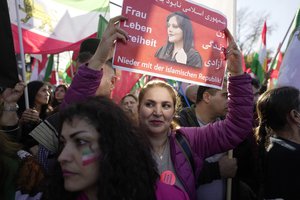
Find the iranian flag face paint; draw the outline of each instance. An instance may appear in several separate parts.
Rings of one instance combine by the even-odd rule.
[[[83,149],[82,154],[82,165],[85,166],[90,164],[93,163],[99,159],[100,155],[100,153],[98,152],[93,151],[91,147],[87,147]]]

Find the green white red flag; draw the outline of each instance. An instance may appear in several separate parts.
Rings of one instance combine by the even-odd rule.
[[[272,88],[276,87],[278,80],[278,76],[279,72],[283,57],[282,52],[279,52],[274,61],[271,65],[271,69],[272,69],[270,76],[269,84],[268,87],[269,89]]]
[[[96,37],[98,21],[100,14],[109,20],[109,0],[105,0],[101,1],[97,0],[82,0],[78,1],[70,0],[23,0],[17,6],[20,18],[22,30],[24,49],[24,53],[47,54],[53,54],[78,48],[82,40],[89,37]],[[18,36],[17,17],[15,5],[15,1],[11,0],[7,0],[8,4],[16,53],[20,52]]]
[[[300,89],[300,61],[299,57],[300,47],[300,8],[299,8],[295,16],[292,27],[292,30],[287,48],[280,68],[278,79],[278,85],[276,86],[293,86],[299,89]]]
[[[262,83],[264,79],[266,71],[267,71],[267,53],[266,44],[266,40],[267,26],[265,21],[263,27],[259,44],[260,45],[258,51],[254,53],[253,59],[252,61],[251,70],[256,76],[260,83]]]
[[[41,54],[31,54],[31,55],[34,59],[32,65],[33,70],[32,71],[30,79],[30,81],[39,80],[47,82],[51,82],[50,83],[55,85],[56,84],[58,79],[54,65],[54,55],[52,54],[48,56],[47,54],[39,55]]]

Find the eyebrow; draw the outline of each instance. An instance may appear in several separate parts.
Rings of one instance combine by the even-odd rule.
[[[144,101],[148,101],[155,102],[154,100],[147,98],[149,99],[145,99]]]
[[[74,138],[76,135],[87,132],[85,131],[81,130],[83,131],[77,131],[71,134],[70,137],[70,138]],[[60,136],[64,139],[66,138],[62,135]]]
[[[172,105],[172,102],[167,100],[167,101],[158,102],[154,100],[150,99],[146,99],[145,103],[146,102],[156,103],[154,104],[158,103],[162,103],[160,104],[167,103],[171,103]]]

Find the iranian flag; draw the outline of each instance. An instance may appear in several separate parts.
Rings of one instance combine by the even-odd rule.
[[[91,37],[96,37],[97,33],[98,20],[100,15],[104,17],[108,20],[109,18],[109,0],[82,0],[78,1],[70,0],[20,0],[17,6],[22,30],[24,49],[24,53],[45,54],[53,54],[69,50],[79,49],[78,48],[82,40]],[[7,0],[9,9],[11,23],[15,49],[18,54],[20,51],[18,36],[17,17],[16,9],[14,0]]]
[[[298,9],[293,22],[292,30],[287,48],[280,68],[277,86],[293,86],[299,89],[300,89],[300,68],[299,70],[300,64],[299,54],[300,50],[300,9]]]
[[[260,46],[257,52],[254,53],[254,56],[252,61],[251,70],[256,76],[260,83],[262,83],[264,79],[265,72],[267,71],[267,59],[266,40],[266,35],[267,29],[266,22],[264,22],[260,40]]]
[[[142,74],[135,73],[126,71],[121,71],[117,70],[117,76],[119,77],[117,81],[116,82],[114,90],[112,91],[111,98],[117,103],[119,103],[122,97],[124,96],[131,91],[131,90],[142,76]]]
[[[270,76],[269,86],[268,87],[269,89],[273,88],[277,85],[278,77],[279,72],[283,57],[282,52],[279,52],[275,59],[271,65],[271,69],[272,69]]]
[[[33,69],[31,74],[30,81],[38,80],[43,81],[49,82],[49,78],[52,72],[52,70],[54,63],[54,55],[50,55],[44,54],[43,55],[37,54],[31,54],[31,56],[34,59],[32,65],[33,65]]]

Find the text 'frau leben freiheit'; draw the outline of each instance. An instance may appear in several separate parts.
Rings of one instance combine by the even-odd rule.
[[[154,39],[144,38],[143,36],[139,35],[129,35],[129,38],[131,42],[148,46],[155,47],[156,47],[157,41]],[[124,27],[151,34],[152,32],[152,28],[147,26],[141,25],[140,23],[136,22],[130,22],[124,21]],[[134,9],[130,6],[126,6],[125,11],[125,13],[142,19],[147,19],[147,13],[139,11]]]

